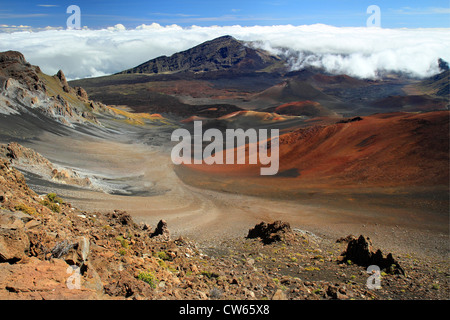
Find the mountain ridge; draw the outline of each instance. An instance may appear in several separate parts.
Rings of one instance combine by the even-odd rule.
[[[232,69],[244,72],[249,71],[263,70],[279,63],[283,61],[278,57],[260,49],[254,49],[248,46],[244,42],[237,40],[231,36],[227,35],[204,42],[194,47],[184,51],[175,53],[169,57],[165,56],[158,57],[145,62],[137,66],[118,73],[116,74],[142,73],[149,74],[157,74],[183,72],[202,72],[226,70]]]

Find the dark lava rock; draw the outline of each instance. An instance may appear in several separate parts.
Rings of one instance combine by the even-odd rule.
[[[404,271],[393,257],[391,253],[384,257],[380,249],[374,251],[371,240],[367,237],[360,235],[358,239],[354,238],[349,241],[346,251],[343,252],[339,260],[343,261],[347,261],[349,260],[358,265],[362,266],[367,267],[371,265],[377,265],[380,269],[385,270],[391,273],[404,274]]]
[[[154,237],[161,236],[161,238],[165,240],[169,240],[170,238],[170,232],[167,226],[167,222],[164,220],[160,220],[157,225],[156,229],[155,230],[151,235],[152,239]]]
[[[349,123],[354,122],[361,121],[364,119],[362,118],[358,116],[359,117],[355,117],[350,119],[342,120],[336,123],[339,123],[337,124],[344,123]]]
[[[275,221],[274,223],[268,224],[264,222],[257,224],[254,228],[250,229],[248,233],[247,238],[260,238],[264,244],[269,244],[276,241],[284,241],[293,236],[293,232],[292,231],[289,223],[280,221]]]

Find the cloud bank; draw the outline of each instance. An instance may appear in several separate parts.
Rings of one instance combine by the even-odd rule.
[[[142,25],[134,29],[126,29],[122,24],[100,30],[48,30],[36,32],[22,32],[0,33],[0,51],[15,50],[22,52],[31,64],[39,65],[45,73],[54,74],[61,68],[69,79],[73,79],[106,75],[125,70],[162,55],[169,55],[192,47],[205,41],[224,35],[230,35],[240,40],[255,41],[254,45],[274,53],[288,56],[291,70],[296,70],[308,66],[322,67],[331,73],[346,74],[362,78],[375,78],[384,72],[403,72],[418,77],[430,76],[439,72],[438,57],[450,62],[450,29],[402,29],[358,28],[352,27],[340,28],[321,24],[300,26],[285,25],[279,26],[227,26],[193,27],[183,28],[177,25],[161,26],[155,23],[150,25]]]

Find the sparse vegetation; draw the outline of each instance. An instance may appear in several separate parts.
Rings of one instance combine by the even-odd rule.
[[[304,268],[304,270],[309,271],[320,271],[320,268],[311,266],[308,266]]]
[[[15,206],[15,210],[18,210],[30,215],[36,215],[37,213],[35,208],[31,207],[21,203]]]
[[[41,204],[45,206],[51,210],[56,213],[60,213],[61,212],[61,208],[60,205],[63,204],[64,204],[64,200],[56,195],[55,193],[49,193],[44,199],[40,201]]]
[[[149,270],[148,272],[142,272],[138,275],[138,279],[143,281],[150,285],[152,288],[156,288],[157,279],[156,278],[153,273],[152,274]]]
[[[122,247],[122,248],[127,249],[129,248],[129,244],[128,240],[124,239],[122,236],[118,236],[117,238],[116,236],[116,240],[120,242]]]
[[[159,251],[161,252],[157,252],[157,254],[156,254],[158,258],[164,261],[168,261],[172,260],[168,254],[164,251]]]
[[[47,194],[47,199],[51,202],[53,203],[64,204],[64,202],[62,198],[58,197],[56,193],[51,193]]]

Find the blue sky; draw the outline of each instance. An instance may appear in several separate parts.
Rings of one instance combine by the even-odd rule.
[[[421,28],[450,27],[450,1],[431,1],[341,0],[318,0],[314,1],[290,0],[227,0],[223,1],[185,0],[170,0],[164,1],[142,0],[112,1],[102,0],[98,1],[72,0],[68,1],[54,0],[20,1],[6,0],[0,0],[0,25],[27,25],[35,28],[52,27],[66,27],[66,21],[69,16],[65,11],[68,6],[74,4],[81,8],[81,25],[89,28],[96,29],[121,24],[128,28],[134,28],[142,24],[150,24],[154,22],[164,25],[176,24],[184,27],[193,25],[204,26],[218,25],[223,26],[236,25],[247,26],[260,25],[264,26],[273,25],[306,25],[319,23],[342,27],[352,27],[365,26],[369,15],[365,12],[369,5],[378,5],[381,9],[381,27],[386,28]]]

